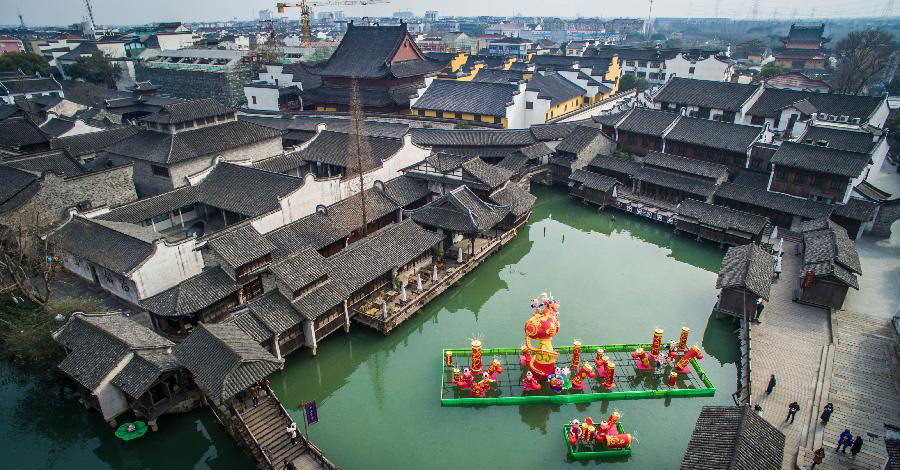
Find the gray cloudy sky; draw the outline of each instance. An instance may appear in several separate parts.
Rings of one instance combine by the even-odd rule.
[[[513,15],[519,13],[530,16],[600,16],[604,17],[631,16],[643,17],[647,15],[648,0],[609,1],[587,0],[393,0],[389,3],[364,6],[317,7],[317,11],[340,10],[351,16],[385,16],[395,11],[408,9],[421,16],[425,10],[434,9],[445,15]],[[158,21],[177,20],[190,21],[238,19],[250,19],[260,9],[274,9],[275,0],[91,0],[97,24],[140,24]],[[783,19],[816,17],[881,16],[889,0],[759,0],[758,17],[762,19],[776,16]],[[0,0],[0,24],[17,24],[16,11],[18,7],[28,25],[70,24],[81,20],[87,14],[82,0]],[[654,16],[712,16],[718,11],[719,16],[750,18],[754,0],[654,0]],[[288,15],[297,18],[300,12],[294,11]],[[900,2],[896,3],[894,14],[900,9]]]

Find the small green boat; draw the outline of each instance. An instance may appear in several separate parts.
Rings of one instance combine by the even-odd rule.
[[[574,460],[579,461],[597,459],[611,458],[630,455],[632,452],[631,445],[623,449],[607,449],[594,443],[594,448],[606,449],[605,450],[576,451],[576,448],[569,443],[568,436],[572,424],[566,424],[564,427],[564,441],[567,447],[569,456]],[[625,432],[620,420],[616,425],[619,434],[624,434]]]

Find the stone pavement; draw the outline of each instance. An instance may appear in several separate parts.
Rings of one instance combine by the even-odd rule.
[[[782,275],[772,286],[769,301],[761,317],[761,323],[751,325],[753,358],[751,374],[752,402],[762,407],[761,416],[786,434],[784,468],[793,470],[798,448],[808,440],[811,419],[818,414],[816,397],[820,375],[824,375],[824,360],[830,340],[829,317],[828,311],[793,302],[793,293],[799,279],[802,258],[795,255],[796,243],[785,241]],[[784,423],[789,404],[795,401],[801,406],[793,423]],[[776,375],[777,384],[771,396],[764,393],[771,373]]]
[[[827,426],[817,422],[814,443],[804,453],[809,455],[814,448],[824,447],[827,451],[824,467],[830,470],[882,470],[888,458],[884,437],[886,433],[885,424],[900,429],[900,368],[895,350],[898,343],[896,331],[888,319],[842,310],[833,313],[834,345],[833,364],[829,364],[830,373],[825,376],[824,387],[827,393],[822,403],[834,403],[835,410]],[[858,435],[863,438],[862,452],[852,459],[849,448],[845,454],[834,452],[840,433],[848,428],[854,436]],[[807,461],[801,461],[801,468],[806,468]]]

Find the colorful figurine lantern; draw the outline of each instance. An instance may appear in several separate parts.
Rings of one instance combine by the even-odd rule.
[[[492,383],[494,382],[490,377],[487,372],[482,372],[482,380],[476,383],[473,383],[470,388],[470,395],[481,398],[485,397],[487,392],[490,388]]]
[[[674,371],[670,373],[669,379],[667,385],[670,387],[675,387],[678,374],[678,373]]]
[[[526,374],[523,380],[522,386],[524,391],[533,391],[541,389],[541,385],[530,370],[526,372]]]
[[[675,367],[677,373],[686,374],[690,372],[689,364],[691,360],[695,358],[700,359],[704,357],[700,349],[697,345],[692,346],[676,364]]]
[[[663,334],[663,330],[659,328],[654,330],[653,340],[651,346],[650,355],[655,358],[659,353],[660,348]]]
[[[617,411],[614,411],[607,420],[607,424],[611,430],[615,430],[616,428],[616,424],[619,420],[621,418],[621,414]]]
[[[496,381],[499,374],[503,372],[503,369],[499,360],[495,357],[492,361],[487,371],[491,379]]]
[[[631,434],[625,433],[627,434],[605,434],[605,446],[610,449],[624,449],[630,447],[633,439]]]
[[[446,351],[445,356],[445,365],[449,367],[453,365],[452,362],[452,351]]]
[[[611,361],[606,360],[606,372],[605,381],[602,385],[607,389],[611,389],[615,386],[614,381],[615,364]]]
[[[539,302],[536,298],[532,304],[533,309],[532,316],[525,322],[526,347],[532,356],[528,363],[529,368],[540,381],[553,373],[556,368],[555,364],[558,354],[552,347],[552,338],[559,332],[558,308],[559,304],[544,292]],[[532,345],[531,340],[538,340],[537,346]]]
[[[581,364],[580,368],[576,374],[571,380],[572,388],[578,390],[583,390],[585,387],[585,382],[587,378],[594,378],[596,374],[595,374],[593,370],[589,363],[586,362]]]
[[[690,329],[684,325],[681,329],[681,333],[679,341],[677,348],[682,351],[686,349],[686,345]]]
[[[482,371],[482,345],[481,341],[477,340],[473,340],[471,343],[471,361],[470,368],[474,373],[478,373]]]
[[[651,357],[647,354],[643,348],[637,348],[633,354],[632,353],[632,357],[635,361],[636,368],[643,370],[647,370],[651,368],[650,361]]]
[[[576,339],[573,343],[572,357],[571,366],[571,371],[579,371],[580,362],[581,342]]]

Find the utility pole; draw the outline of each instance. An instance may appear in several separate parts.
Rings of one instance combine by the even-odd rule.
[[[714,17],[717,18],[719,17],[720,9],[720,4],[721,0],[716,0],[715,4]]]
[[[652,15],[652,10],[653,0],[649,0],[649,5],[647,21],[646,29],[647,31],[647,40],[649,40],[652,33],[652,25],[651,21]]]
[[[751,17],[753,21],[757,21],[758,19],[759,7],[759,0],[753,0],[751,13]]]
[[[882,13],[882,17],[889,17],[893,16],[894,6],[894,0],[887,0],[884,9]]]

